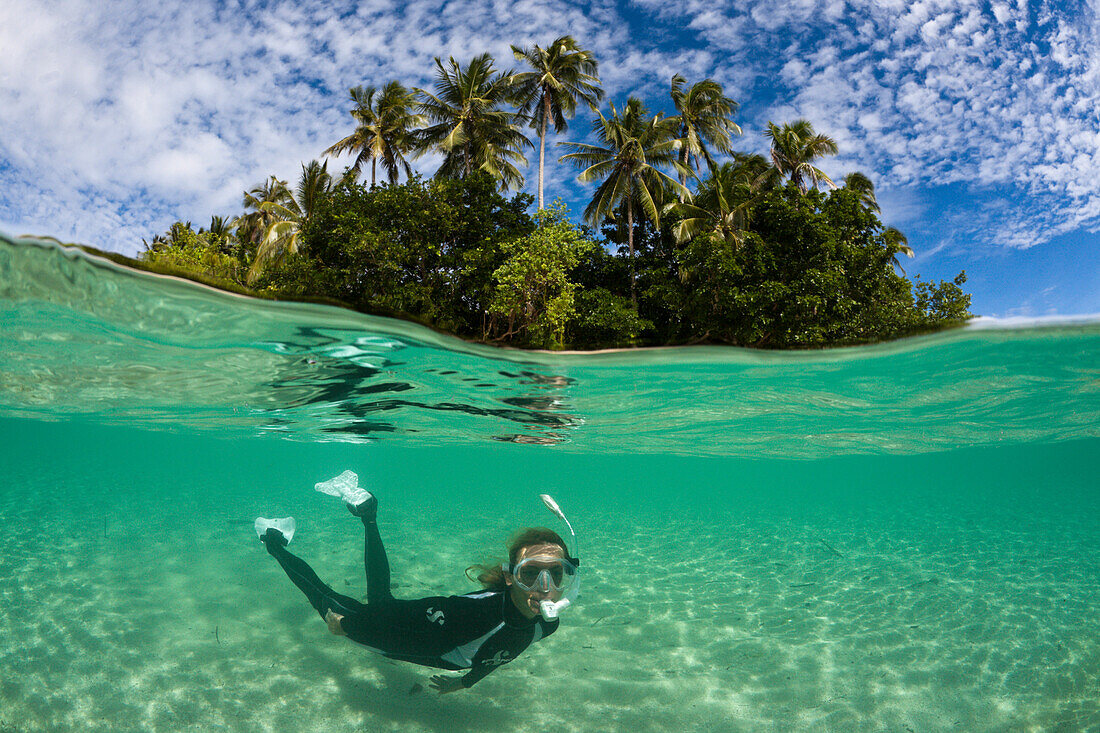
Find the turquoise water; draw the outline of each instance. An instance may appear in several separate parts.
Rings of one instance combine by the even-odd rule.
[[[1086,730],[1100,728],[1100,324],[974,328],[872,348],[782,354],[711,348],[577,355],[502,351],[472,346],[409,324],[321,307],[250,301],[174,280],[136,274],[52,245],[0,242],[0,600],[0,731],[356,730],[664,731]],[[504,540],[518,525],[553,523],[536,494],[552,492],[577,528],[585,561],[584,594],[556,634],[466,692],[440,697],[425,690],[429,670],[386,660],[331,635],[255,539],[253,517],[295,515],[300,526],[292,547],[339,591],[362,598],[361,533],[339,503],[312,490],[313,484],[350,468],[380,496],[380,522],[400,596],[466,592],[465,565],[502,553]]]

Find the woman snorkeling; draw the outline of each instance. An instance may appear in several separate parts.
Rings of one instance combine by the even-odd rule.
[[[343,498],[349,511],[363,522],[365,533],[365,565],[368,591],[366,604],[340,594],[322,582],[308,564],[285,549],[294,532],[294,519],[256,519],[255,528],[263,544],[335,634],[344,636],[387,657],[445,670],[470,670],[461,676],[433,675],[429,685],[441,694],[468,688],[501,665],[511,662],[531,644],[551,635],[558,627],[557,614],[577,597],[579,560],[570,556],[564,540],[552,530],[540,527],[523,529],[510,541],[508,562],[498,566],[473,566],[483,590],[456,596],[438,596],[409,600],[395,600],[390,591],[390,569],[376,520],[378,499],[359,487],[356,475],[348,470],[333,480],[316,485],[318,491]],[[549,509],[569,524],[551,497],[542,495]]]

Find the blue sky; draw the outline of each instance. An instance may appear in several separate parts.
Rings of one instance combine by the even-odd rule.
[[[619,105],[629,95],[641,96],[654,111],[668,109],[669,77],[714,78],[740,103],[741,150],[766,153],[765,124],[805,117],[840,144],[840,155],[821,166],[836,179],[856,169],[875,180],[885,223],[904,230],[917,257],[904,263],[909,274],[944,280],[966,269],[975,313],[1004,317],[1100,313],[1100,0],[741,0],[735,3],[706,0],[496,0],[492,2],[270,1],[4,0],[0,13],[0,230],[45,234],[131,254],[178,218],[204,226],[212,214],[239,214],[242,192],[272,174],[295,180],[302,164],[351,131],[347,88],[397,79],[410,86],[430,86],[434,56],[468,58],[488,50],[503,68],[514,65],[508,45],[545,44],[566,33],[596,53],[608,99]],[[587,193],[568,166],[548,165],[547,195],[564,197],[578,218]],[[590,133],[590,118],[582,114],[560,139],[581,140]],[[436,161],[426,157],[417,164],[428,175]]]

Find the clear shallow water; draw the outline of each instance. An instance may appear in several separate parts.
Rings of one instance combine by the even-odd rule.
[[[175,281],[129,273],[55,248],[0,243],[0,520],[0,730],[669,730],[1083,730],[1100,726],[1100,486],[1100,325],[970,330],[880,347],[800,354],[763,354],[725,349],[680,349],[578,356],[504,352],[471,346],[407,324],[318,307],[246,301]],[[442,698],[412,689],[427,682],[428,670],[385,660],[329,635],[255,539],[250,526],[256,514],[298,517],[294,548],[340,591],[362,596],[361,539],[343,508],[311,487],[347,467],[378,491],[398,595],[465,592],[464,566],[497,553],[514,527],[551,521],[535,494],[553,492],[578,528],[588,568],[584,597],[557,634],[467,692]]]

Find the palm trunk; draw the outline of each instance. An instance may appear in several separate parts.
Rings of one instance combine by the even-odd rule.
[[[550,112],[550,105],[548,96],[544,96],[544,104],[543,115],[540,133],[540,152],[538,182],[538,210],[540,211],[544,208],[543,189],[544,171],[545,139],[548,119]]]
[[[634,244],[633,216],[632,199],[628,197],[627,203],[628,243],[628,249],[630,257],[631,267],[631,298],[634,309],[637,310],[636,284],[636,274]]]
[[[377,160],[374,158],[372,158],[372,179],[371,188],[374,188],[376,185],[376,166]]]
[[[686,167],[687,163],[687,149],[682,148],[679,156],[681,165]],[[678,175],[681,186],[686,187],[687,178],[685,173],[681,170]],[[685,203],[685,196],[682,190],[679,196],[680,203]]]

